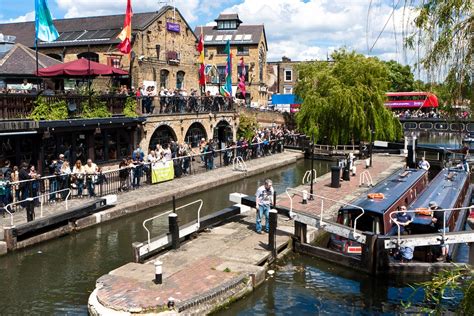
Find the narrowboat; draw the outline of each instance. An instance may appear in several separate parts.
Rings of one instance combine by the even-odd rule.
[[[393,173],[383,181],[372,188],[368,193],[354,201],[349,205],[344,206],[339,209],[337,219],[337,223],[362,231],[380,235],[388,234],[393,224],[390,217],[392,213],[398,209],[401,205],[408,205],[412,203],[428,184],[428,172],[423,169],[408,169],[402,168]],[[355,241],[351,241],[340,236],[335,235],[331,235],[327,248],[349,254],[361,254],[361,245]]]

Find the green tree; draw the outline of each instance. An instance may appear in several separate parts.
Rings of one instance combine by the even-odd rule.
[[[404,66],[393,60],[383,63],[388,67],[390,85],[389,90],[393,92],[403,92],[414,91],[415,83],[413,74],[411,70],[410,66],[406,65]]]
[[[407,46],[413,49],[417,46],[422,46],[426,52],[419,62],[426,69],[430,72],[444,72],[448,74],[445,83],[449,89],[450,95],[449,102],[453,104],[457,100],[464,98],[471,98],[471,108],[474,109],[472,71],[473,73],[474,39],[474,5],[472,0],[425,0],[419,4],[419,12],[415,20],[416,31],[405,39]]]
[[[127,117],[138,117],[137,113],[136,112],[137,106],[137,102],[136,98],[132,97],[127,97],[124,108],[124,115]]]
[[[45,99],[46,98],[39,96],[35,102],[35,107],[30,115],[30,119],[37,121],[42,120],[64,120],[68,118],[68,110],[66,102],[64,100],[51,103],[47,103]]]
[[[250,141],[254,135],[255,134],[255,130],[258,129],[258,124],[255,116],[251,115],[247,115],[241,112],[240,117],[240,123],[237,132],[237,136],[238,138],[243,137],[248,140]]]
[[[395,140],[401,137],[402,131],[400,123],[384,105],[385,95],[389,86],[389,77],[387,68],[378,58],[368,58],[358,53],[341,50],[331,54],[335,64],[316,62],[303,63],[298,67],[299,79],[295,89],[296,94],[303,100],[300,111],[296,116],[298,129],[308,135],[314,133],[316,139],[329,144],[345,144],[353,140],[370,140],[370,130],[375,131],[375,138],[382,140]]]

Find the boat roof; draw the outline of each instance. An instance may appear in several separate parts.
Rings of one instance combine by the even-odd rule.
[[[431,201],[436,202],[438,206],[444,209],[449,208],[453,208],[464,184],[468,179],[468,173],[461,169],[451,169],[445,168],[439,172],[437,176],[433,179],[427,187],[414,201],[408,208],[412,210],[419,208],[428,208]]]
[[[341,207],[340,211],[348,210],[349,211],[355,211],[360,210],[351,205],[359,206],[364,209],[365,212],[370,212],[383,215],[387,209],[400,199],[400,197],[416,183],[420,179],[428,172],[423,169],[409,169],[401,168],[393,173],[384,180],[380,182],[361,197],[352,202],[350,207],[349,205]],[[370,199],[366,196],[371,193],[384,193],[384,199]]]

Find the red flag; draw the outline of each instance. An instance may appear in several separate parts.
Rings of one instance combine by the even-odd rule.
[[[199,85],[201,86],[205,86],[206,82],[205,74],[204,55],[204,43],[203,34],[201,33],[197,47],[197,51],[199,52],[199,58],[198,60],[200,64],[199,73]]]
[[[132,30],[131,21],[133,13],[132,11],[131,4],[131,0],[128,0],[127,3],[126,13],[124,21],[124,25],[122,30],[118,37],[121,41],[121,43],[117,46],[120,51],[124,54],[130,54],[132,48],[131,41],[131,34]]]

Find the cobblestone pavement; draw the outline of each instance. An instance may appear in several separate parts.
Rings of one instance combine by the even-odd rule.
[[[359,173],[355,176],[351,176],[349,181],[341,181],[341,188],[334,188],[330,186],[331,182],[331,174],[329,173],[317,178],[315,184],[313,184],[313,193],[317,196],[312,200],[308,200],[307,204],[302,204],[302,196],[301,192],[289,191],[290,195],[293,196],[293,211],[300,211],[312,214],[320,215],[322,206],[321,201],[323,201],[323,215],[324,219],[335,219],[338,210],[344,203],[348,203],[358,197],[363,192],[367,191],[367,186],[359,186],[360,174],[367,170],[372,177],[374,184],[385,178],[396,170],[402,168],[405,164],[405,158],[398,156],[375,155],[372,167],[365,169],[365,161],[356,161],[356,166]],[[277,198],[277,205],[290,208],[290,199],[286,193],[280,194]],[[300,191],[305,190],[310,193],[310,185],[303,185],[293,189]],[[340,201],[340,204],[334,201]]]

